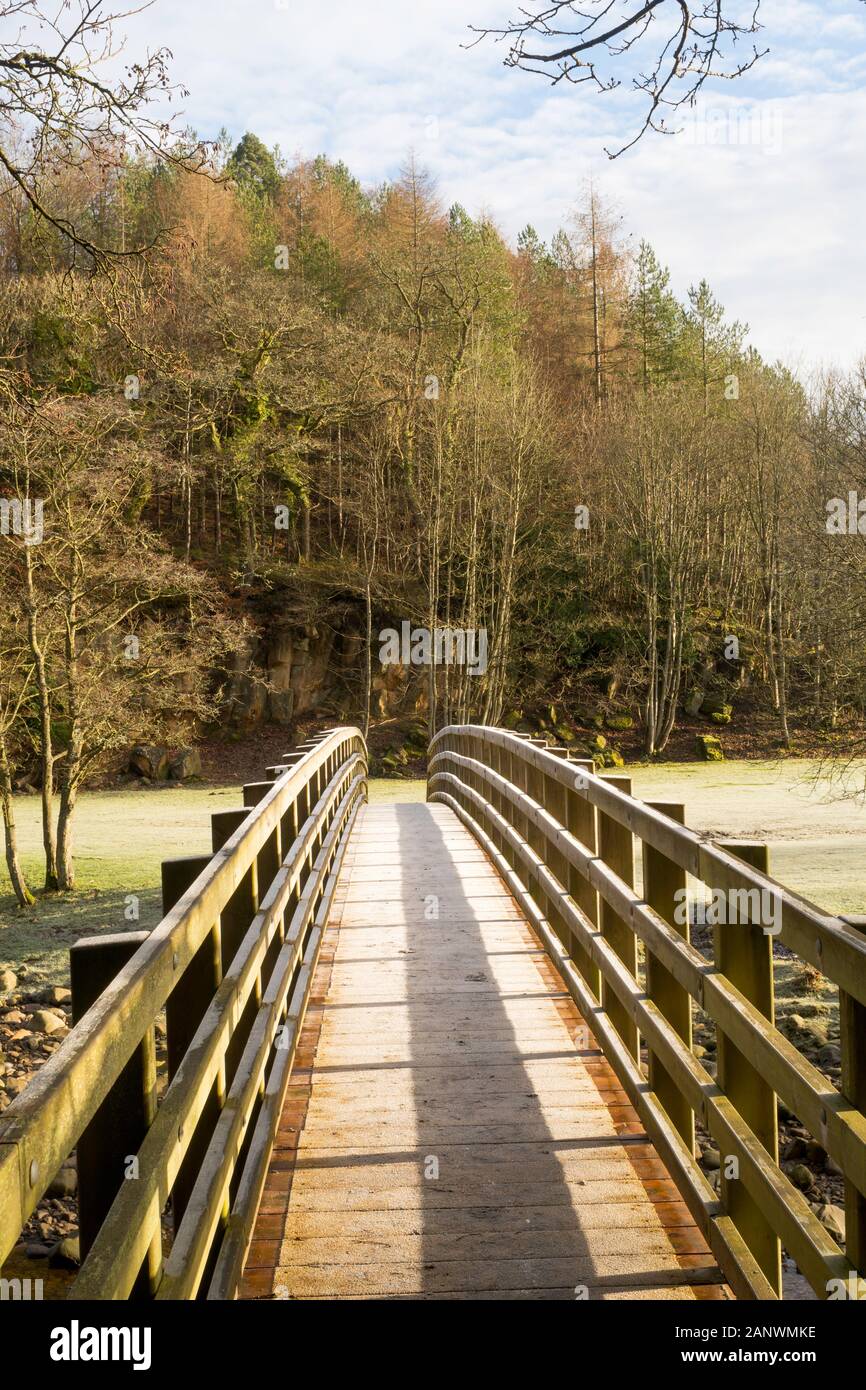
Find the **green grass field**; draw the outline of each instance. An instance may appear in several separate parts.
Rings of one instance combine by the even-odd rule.
[[[242,804],[239,788],[174,787],[89,793],[82,798],[77,819],[78,892],[41,901],[32,909],[20,911],[8,891],[0,892],[0,964],[27,964],[33,976],[59,982],[66,978],[69,946],[79,937],[101,931],[150,928],[160,920],[160,866],[162,859],[206,852],[210,846],[210,813]],[[644,799],[684,801],[689,825],[716,838],[766,839],[772,845],[771,868],[775,877],[831,912],[866,912],[866,808],[861,801],[833,799],[834,790],[811,763],[793,761],[782,763],[729,763],[709,766],[667,765],[631,769],[634,792]],[[40,803],[36,796],[15,801],[24,864],[34,886],[41,881]],[[371,802],[424,800],[425,781],[372,781]],[[129,895],[138,897],[139,922],[127,920]]]

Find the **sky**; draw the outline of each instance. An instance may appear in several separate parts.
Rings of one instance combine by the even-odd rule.
[[[366,185],[396,176],[410,149],[435,178],[443,205],[460,202],[472,213],[487,212],[511,242],[529,221],[546,240],[565,222],[590,177],[635,242],[645,237],[671,272],[671,285],[680,296],[704,276],[730,315],[750,325],[750,339],[764,356],[803,371],[830,365],[849,367],[866,354],[866,305],[863,246],[866,229],[866,4],[859,0],[763,0],[758,46],[771,52],[741,80],[707,87],[676,137],[648,136],[614,162],[604,152],[634,135],[643,105],[627,90],[601,95],[583,87],[551,86],[545,79],[504,67],[505,47],[489,41],[470,48],[469,24],[503,24],[519,10],[519,0],[157,0],[151,8],[126,22],[127,57],[164,44],[172,51],[171,75],[189,91],[175,106],[202,137],[214,138],[223,126],[236,141],[248,129],[289,156],[324,154],[344,161]]]

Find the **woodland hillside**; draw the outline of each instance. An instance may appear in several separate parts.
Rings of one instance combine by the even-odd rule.
[[[73,880],[64,827],[82,785],[122,763],[133,743],[174,745],[313,718],[408,730],[410,754],[422,751],[427,730],[465,718],[549,731],[615,760],[611,740],[652,757],[672,748],[684,721],[700,719],[712,735],[759,725],[766,747],[838,740],[849,752],[861,736],[866,700],[864,597],[866,498],[866,376],[802,380],[764,359],[702,281],[680,302],[671,291],[663,254],[626,229],[595,188],[576,189],[573,214],[548,244],[528,225],[510,246],[491,217],[447,206],[411,157],[395,181],[365,189],[340,162],[283,158],[252,135],[210,149],[207,166],[95,150],[53,170],[54,226],[8,181],[0,201],[0,587],[0,778],[8,816],[14,787],[26,784],[60,796],[59,844],[47,828],[48,879]],[[381,665],[380,633],[406,624],[487,632],[487,670],[474,676],[465,665]],[[409,756],[394,744],[385,768]]]

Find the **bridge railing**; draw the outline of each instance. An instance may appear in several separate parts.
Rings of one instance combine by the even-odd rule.
[[[765,845],[711,843],[687,828],[681,804],[641,802],[632,796],[629,777],[596,774],[592,762],[509,731],[477,726],[450,726],[433,739],[429,769],[428,799],[449,805],[489,852],[556,961],[572,996],[605,1053],[738,1298],[780,1298],[782,1243],[821,1299],[866,1296],[866,1029],[866,918],[844,920],[822,912],[769,877]],[[841,1089],[775,1027],[773,941],[778,941],[840,987]],[[778,1163],[778,1100],[817,1140],[845,1177],[847,1248],[843,1251]],[[712,893],[716,909],[712,960],[692,946],[685,899],[689,875]],[[717,1069],[714,1077],[693,1048],[692,1030],[695,1007],[715,1024]],[[695,1119],[717,1144],[721,1163],[718,1194],[696,1161]],[[635,890],[635,847],[642,853],[642,892]]]
[[[82,1265],[70,1297],[90,1299],[233,1297],[239,1280],[310,993],[310,987],[348,835],[366,792],[366,748],[358,729],[340,728],[319,736],[268,771],[269,781],[244,787],[244,806],[213,815],[213,854],[163,864],[163,920],[152,932],[93,938],[72,949],[74,1027],[62,1045],[0,1119],[0,1266],[66,1158],[77,1151]],[[155,1029],[166,1030],[167,1085],[157,1078]]]

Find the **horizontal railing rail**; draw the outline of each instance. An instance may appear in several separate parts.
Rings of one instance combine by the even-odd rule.
[[[366,748],[359,730],[341,727],[318,737],[269,770],[269,781],[244,787],[244,807],[213,816],[213,855],[166,862],[163,867],[163,920],[153,931],[80,942],[71,956],[75,1028],[0,1120],[0,1265],[61,1166],[77,1150],[82,1264],[70,1296],[88,1299],[233,1297],[239,1280],[303,1020],[321,941],[349,833],[366,793]],[[165,1012],[168,1077],[158,1095],[153,1032]],[[163,1229],[169,1202],[172,1230]]]
[[[429,798],[450,805],[489,852],[556,960],[579,1008],[598,1039],[738,1297],[780,1298],[782,1242],[819,1297],[848,1297],[852,1289],[866,1295],[866,1252],[866,1067],[866,936],[851,922],[823,913],[769,877],[760,847],[715,845],[685,827],[683,807],[642,804],[631,796],[629,778],[597,775],[591,762],[500,729],[460,725],[442,730],[431,746]],[[772,940],[780,941],[840,986],[842,1091],[774,1026]],[[817,1139],[845,1176],[847,1248],[843,1251],[779,1165],[777,1107],[779,1099]],[[744,920],[716,928],[712,961],[692,947],[682,911],[688,875],[744,904]],[[692,1050],[692,1013],[696,1004],[716,1026],[718,1073],[714,1078]],[[695,1159],[695,1118],[717,1144],[723,1162],[718,1194]],[[634,887],[635,836],[642,849],[643,895]],[[774,921],[769,931],[754,905],[771,901]]]

